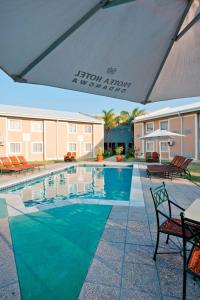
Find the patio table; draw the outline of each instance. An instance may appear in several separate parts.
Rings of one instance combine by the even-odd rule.
[[[184,217],[192,220],[196,222],[200,223],[200,199],[196,199],[185,211],[184,213]]]

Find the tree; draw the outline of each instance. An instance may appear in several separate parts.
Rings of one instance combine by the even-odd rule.
[[[111,109],[107,111],[105,110],[101,111],[103,112],[103,114],[102,118],[104,122],[104,126],[106,138],[105,138],[107,145],[107,149],[109,149],[109,135],[111,128],[115,127],[116,125],[117,127],[117,122],[116,117],[114,113],[113,109]]]
[[[145,114],[145,111],[139,108],[137,108],[133,109],[130,113],[126,111],[121,111],[120,114],[121,123],[128,124],[131,126],[132,138],[133,140],[134,138],[134,127],[132,123],[133,120],[137,117],[141,115]]]
[[[138,108],[134,108],[136,109],[133,109],[131,113],[130,113],[126,111],[122,111],[120,112],[121,122],[124,123],[129,123],[129,124],[137,117],[144,114],[146,112],[143,110]]]

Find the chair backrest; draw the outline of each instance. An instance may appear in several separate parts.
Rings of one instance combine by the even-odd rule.
[[[179,161],[180,157],[181,156],[176,155],[172,160],[170,163],[171,166],[176,166],[176,163]]]
[[[158,160],[159,159],[159,155],[158,152],[152,152],[152,159],[154,160]]]
[[[154,188],[150,188],[151,193],[154,203],[155,209],[157,210],[158,206],[167,201],[168,203],[169,199],[169,196],[165,186],[165,184],[163,181],[162,185],[159,186],[153,189]]]
[[[71,152],[67,152],[67,156],[70,157],[71,157]]]
[[[3,167],[4,166],[2,161],[1,160],[1,156],[0,159],[0,167]]]
[[[175,165],[175,166],[179,168],[180,167],[182,166],[186,159],[186,157],[180,156],[178,160]]]
[[[73,156],[75,159],[76,155],[76,152],[72,152],[71,156],[72,154],[72,158]]]
[[[189,158],[187,159],[185,159],[185,160],[181,166],[179,168],[184,171],[192,161],[194,159]]]
[[[20,163],[16,156],[9,156],[9,158],[11,161],[13,165],[20,165]]]
[[[25,164],[27,164],[27,161],[24,156],[17,156],[18,159],[20,163]]]
[[[12,165],[12,163],[8,157],[1,157],[1,161],[2,161],[4,166],[9,167],[13,166]]]

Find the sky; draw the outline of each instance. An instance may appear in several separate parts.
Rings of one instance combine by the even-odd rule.
[[[4,104],[24,106],[35,107],[50,109],[70,111],[99,115],[103,109],[108,110],[113,108],[116,114],[123,110],[130,111],[137,107],[149,111],[155,110],[167,107],[173,107],[191,103],[200,102],[200,97],[196,98],[178,99],[179,100],[162,101],[146,105],[142,105],[134,102],[110,98],[103,96],[94,95],[56,88],[36,85],[16,83],[7,75],[2,71],[0,69],[0,104]]]

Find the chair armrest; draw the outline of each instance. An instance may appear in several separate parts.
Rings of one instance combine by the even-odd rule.
[[[184,211],[186,210],[171,200],[169,200],[169,202],[178,208],[183,211]]]
[[[182,227],[182,224],[179,223],[173,220],[173,219],[166,215],[162,212],[159,210],[157,210],[158,212],[159,213],[167,219],[174,223],[175,224],[181,227]]]

